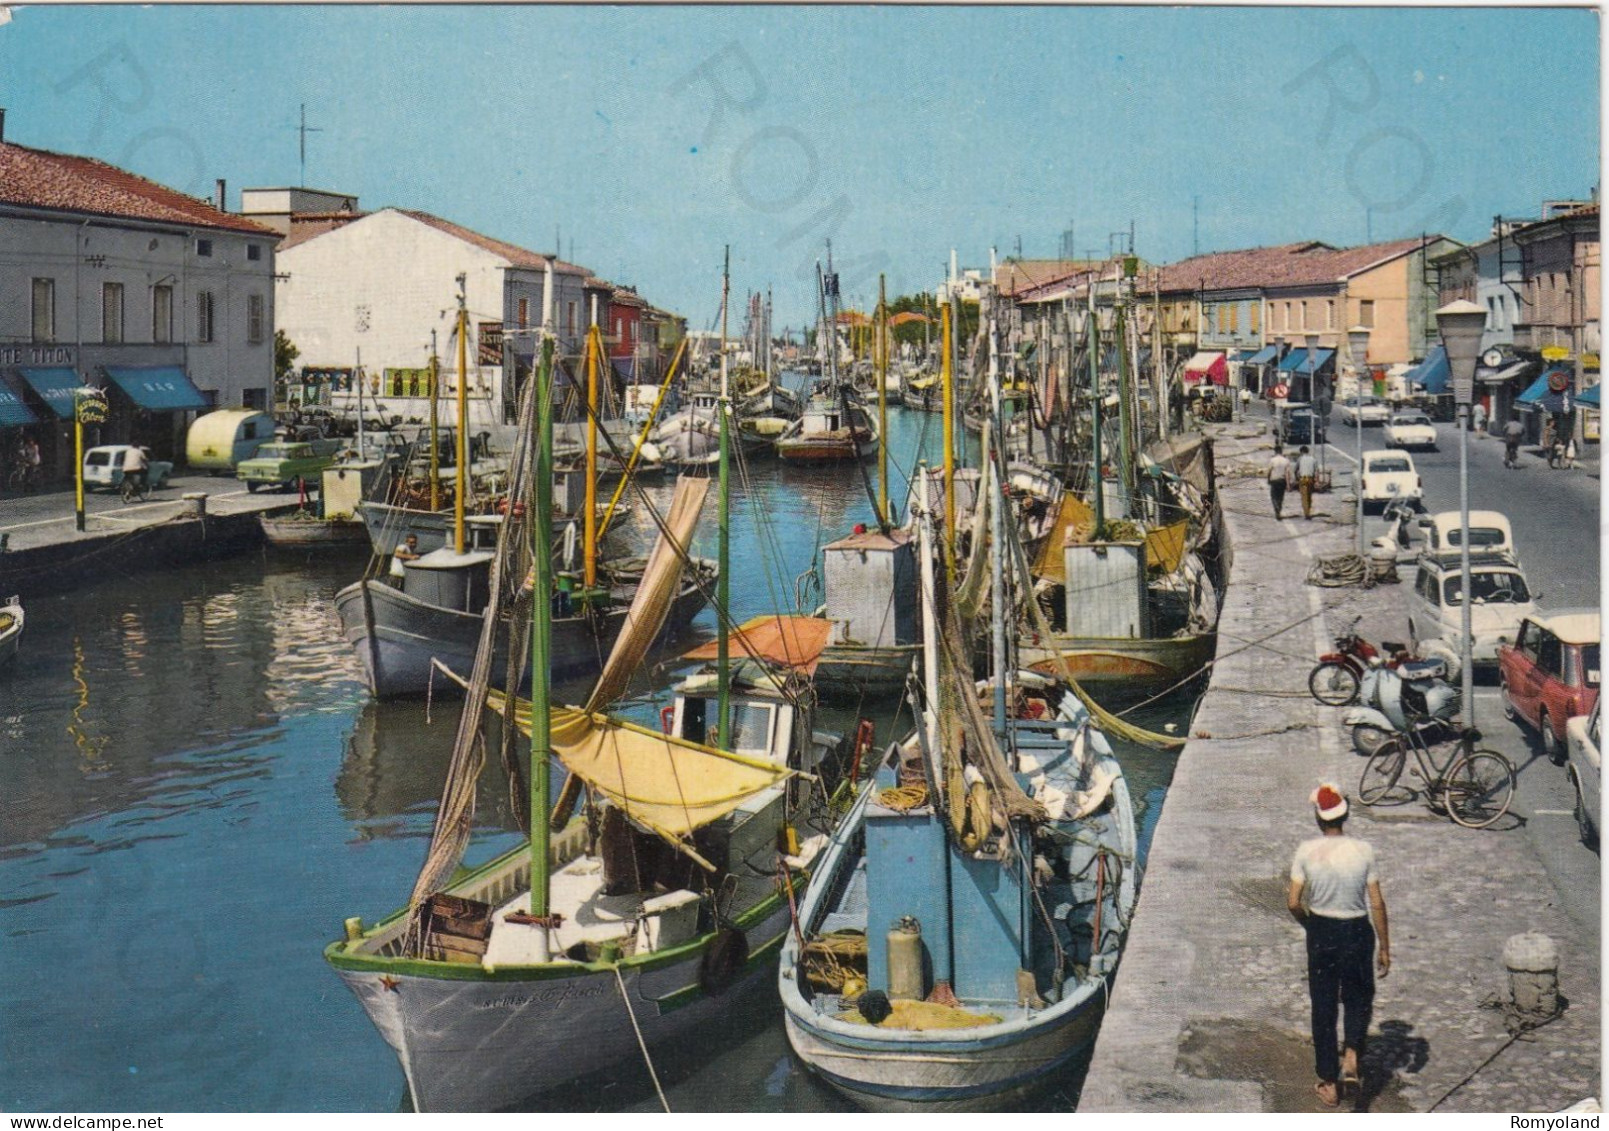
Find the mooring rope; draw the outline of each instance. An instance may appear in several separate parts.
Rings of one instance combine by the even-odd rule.
[[[613,971],[645,1063],[663,1109],[668,1114],[672,1110],[665,1095],[641,1031],[618,965],[614,965]]]

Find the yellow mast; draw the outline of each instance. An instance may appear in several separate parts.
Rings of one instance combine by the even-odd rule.
[[[878,448],[878,512],[880,524],[885,531],[893,524],[889,501],[888,472],[888,429],[886,384],[888,362],[885,276],[879,275],[879,297],[874,342],[875,373],[878,384],[879,441]]]
[[[584,586],[589,591],[595,586],[597,575],[597,543],[596,510],[598,379],[599,331],[595,321],[588,334],[586,342],[587,402],[587,432],[583,531],[584,535]]]
[[[459,285],[457,330],[458,338],[458,358],[457,421],[455,459],[456,467],[454,521],[454,544],[456,553],[462,555],[465,551],[465,498],[467,491],[467,429],[468,399],[467,346],[468,324],[465,289],[466,275],[460,274],[457,279]]]
[[[944,485],[946,514],[945,531],[952,571],[956,547],[956,529],[954,479],[954,443],[953,430],[954,408],[952,362],[951,306],[947,300],[941,308],[941,380],[943,415]]]
[[[436,331],[432,329],[432,345],[429,370],[430,392],[430,457],[429,464],[430,486],[430,510],[440,511],[439,446],[438,442],[439,412],[438,389],[440,368],[436,348]]]

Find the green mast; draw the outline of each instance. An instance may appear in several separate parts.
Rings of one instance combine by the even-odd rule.
[[[549,832],[551,735],[550,730],[550,652],[552,593],[551,562],[552,485],[553,481],[551,384],[554,338],[545,328],[536,391],[537,435],[538,453],[533,465],[531,526],[533,535],[533,589],[531,709],[531,916],[544,919],[549,913]],[[551,294],[552,278],[550,271],[547,293]]]
[[[724,252],[721,316],[720,393],[718,401],[719,433],[718,568],[716,610],[718,626],[717,657],[718,703],[717,748],[728,749],[730,696],[729,647],[727,624],[729,604],[729,420],[731,409],[729,394],[726,346],[730,253],[729,244]]]

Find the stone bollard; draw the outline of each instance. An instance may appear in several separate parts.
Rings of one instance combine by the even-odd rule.
[[[1369,560],[1373,577],[1376,582],[1397,581],[1397,560],[1396,553],[1389,548],[1374,547],[1369,552]]]
[[[1541,932],[1529,931],[1508,938],[1504,946],[1503,959],[1508,972],[1511,1000],[1514,1010],[1523,1019],[1538,1023],[1550,1019],[1560,1012],[1558,992],[1558,952],[1553,940]]]
[[[1357,496],[1352,494],[1341,497],[1341,510],[1338,521],[1343,525],[1355,525],[1359,519],[1360,510],[1357,504]]]
[[[184,509],[183,516],[187,519],[204,519],[206,515],[206,501],[209,495],[204,492],[185,493],[182,497]]]

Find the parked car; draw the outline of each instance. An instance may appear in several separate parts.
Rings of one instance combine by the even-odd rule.
[[[320,480],[322,471],[335,463],[336,441],[308,442],[292,442],[276,441],[261,446],[253,458],[240,462],[237,468],[237,478],[246,484],[248,491],[254,492],[266,486],[291,486],[299,479],[316,486]]]
[[[1496,667],[1498,648],[1515,640],[1524,619],[1539,614],[1534,601],[1541,597],[1530,590],[1518,561],[1509,553],[1472,553],[1470,566],[1473,600],[1471,609],[1472,657],[1475,667],[1489,672]],[[1411,601],[1417,615],[1427,626],[1423,635],[1439,637],[1441,645],[1454,654],[1461,654],[1462,629],[1461,618],[1462,575],[1458,551],[1433,554],[1427,551],[1420,556]]]
[[[1601,815],[1600,703],[1595,702],[1589,714],[1571,719],[1567,726],[1568,773],[1575,797],[1575,816],[1582,841],[1590,847],[1598,846]]]
[[[1273,428],[1276,439],[1288,446],[1323,443],[1325,439],[1325,425],[1308,403],[1276,405],[1276,419]]]
[[[1566,725],[1570,718],[1588,713],[1598,699],[1600,677],[1600,617],[1597,609],[1530,616],[1523,621],[1513,644],[1498,649],[1502,703],[1505,715],[1539,732],[1544,752],[1554,764],[1564,764],[1566,753]]]
[[[1362,502],[1365,508],[1372,504],[1378,504],[1382,507],[1389,502],[1400,499],[1407,500],[1417,505],[1422,498],[1422,479],[1418,474],[1411,455],[1404,452],[1384,450],[1371,450],[1363,452],[1360,481]]]
[[[1339,408],[1339,414],[1343,423],[1354,426],[1385,425],[1390,415],[1390,410],[1384,402],[1372,396],[1363,396],[1350,398],[1342,402]]]
[[[125,456],[132,449],[133,445],[106,445],[92,448],[84,454],[84,481],[87,489],[105,488],[116,489],[122,485]],[[171,474],[173,465],[170,461],[148,460],[148,480],[153,490],[165,487]]]
[[[1394,413],[1385,425],[1383,436],[1387,448],[1426,448],[1436,451],[1438,444],[1437,431],[1427,414],[1419,411]]]
[[[1492,554],[1505,553],[1518,560],[1510,522],[1503,513],[1491,510],[1470,510],[1469,515],[1470,547],[1472,553]],[[1463,525],[1460,512],[1454,510],[1441,512],[1419,519],[1425,533],[1426,551],[1435,554],[1459,550],[1463,533]]]

